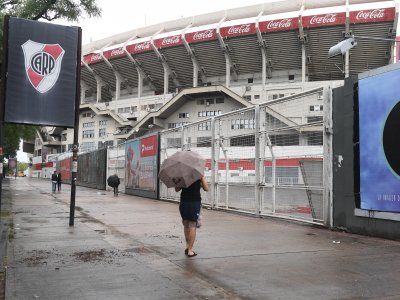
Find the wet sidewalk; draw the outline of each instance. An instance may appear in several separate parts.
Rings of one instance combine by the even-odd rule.
[[[111,192],[100,191],[78,187],[76,203],[77,207],[75,227],[68,227],[69,201],[69,186],[64,185],[61,193],[51,194],[49,181],[21,178],[3,187],[11,194],[14,234],[10,236],[7,253],[6,299],[357,299],[361,298],[400,299],[400,243],[381,239],[352,235],[274,219],[263,219],[208,210],[203,211],[204,226],[199,230],[195,250],[199,255],[194,258],[186,258],[184,254],[184,242],[177,204],[124,195],[113,197]]]

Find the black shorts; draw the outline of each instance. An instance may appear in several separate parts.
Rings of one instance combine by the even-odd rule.
[[[199,201],[194,201],[190,202],[181,202],[179,208],[182,219],[183,220],[197,221],[199,217],[201,206],[201,202]]]

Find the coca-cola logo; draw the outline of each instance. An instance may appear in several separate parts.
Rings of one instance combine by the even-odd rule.
[[[267,25],[267,29],[271,30],[276,29],[283,29],[290,28],[292,25],[292,20],[290,19],[285,19],[281,20],[276,20],[270,21]]]
[[[124,55],[124,50],[121,48],[117,48],[119,49],[115,49],[111,51],[111,56],[115,56]]]
[[[163,46],[168,45],[172,45],[180,43],[180,36],[173,36],[171,37],[167,37],[162,40],[161,45]]]
[[[102,59],[101,55],[99,54],[93,54],[90,59],[90,63],[91,62],[97,61]]]
[[[311,17],[310,21],[310,25],[321,24],[331,24],[336,22],[337,20],[337,14],[327,14],[325,15],[319,16],[315,16]]]
[[[205,31],[197,32],[193,35],[193,40],[201,40],[213,38],[214,34],[214,30],[210,29]]]
[[[249,24],[245,24],[243,25],[237,26],[233,26],[228,29],[228,34],[231,35],[238,34],[249,33],[251,29],[251,25]]]
[[[385,14],[385,10],[383,9],[374,9],[376,10],[365,11],[361,11],[357,13],[356,18],[358,20],[365,20],[380,19],[384,18]]]
[[[134,51],[136,52],[148,50],[150,49],[150,42],[145,42],[137,44],[134,47]]]

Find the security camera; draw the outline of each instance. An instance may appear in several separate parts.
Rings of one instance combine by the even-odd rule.
[[[357,45],[357,41],[353,38],[355,37],[352,37],[342,41],[329,49],[329,53],[328,54],[329,58],[332,58],[336,56],[343,55],[351,49]]]

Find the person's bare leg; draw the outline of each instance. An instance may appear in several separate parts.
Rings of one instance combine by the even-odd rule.
[[[189,228],[188,243],[188,255],[190,256],[194,254],[193,249],[194,244],[196,236],[196,229],[195,227],[193,228]]]
[[[186,244],[186,249],[188,249],[189,245],[189,238],[190,232],[190,228],[188,228],[184,227],[184,232]]]

